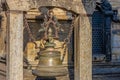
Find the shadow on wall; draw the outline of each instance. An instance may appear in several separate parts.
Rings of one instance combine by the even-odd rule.
[[[56,80],[56,78],[47,78],[37,77],[36,80]]]

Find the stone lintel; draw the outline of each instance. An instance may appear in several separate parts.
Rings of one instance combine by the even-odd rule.
[[[6,1],[8,6],[10,10],[16,10],[27,11],[33,8],[39,8],[43,6],[48,6],[49,8],[49,6],[53,7],[57,7],[64,8],[65,9],[73,12],[78,14],[82,13],[83,15],[85,12],[84,13],[82,9],[84,9],[80,7],[83,5],[83,4],[81,0],[79,1],[76,0],[71,2],[71,0],[47,0],[49,1],[41,0],[14,0],[10,1],[12,0],[8,0]]]
[[[56,0],[48,1],[47,2],[43,0],[39,0],[38,2],[38,0],[34,0],[33,3],[35,3],[31,6],[34,8],[38,8],[42,6],[48,6],[49,7],[50,6],[63,8],[67,10],[73,11],[74,12],[78,14],[81,13],[80,8],[82,2],[80,1],[72,1],[72,2],[69,0],[58,0],[54,1]]]

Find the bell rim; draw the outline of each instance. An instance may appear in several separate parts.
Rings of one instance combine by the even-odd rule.
[[[51,77],[64,76],[68,74],[68,70],[67,67],[60,65],[58,66],[39,66],[39,69],[36,69],[32,70],[32,74],[36,76],[43,77]],[[49,70],[46,70],[47,69]]]

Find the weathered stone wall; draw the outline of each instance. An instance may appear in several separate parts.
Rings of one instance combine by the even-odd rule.
[[[119,63],[120,59],[120,23],[115,23],[113,22],[111,27],[112,27],[111,31],[112,37],[111,35],[112,39],[111,45],[112,47],[112,61],[118,61]]]
[[[111,32],[112,36],[112,43],[111,41],[112,49],[112,55],[113,55],[112,57],[113,61],[117,60],[115,61],[120,61],[120,52],[119,54],[120,50],[119,52],[120,47],[119,49],[120,44],[120,40],[119,42],[120,37],[119,39],[120,33],[119,35],[120,31],[120,22],[117,23],[113,22],[111,28],[112,28]],[[112,8],[118,10],[118,18],[120,18],[120,0],[107,0],[111,2],[110,3],[112,6]]]

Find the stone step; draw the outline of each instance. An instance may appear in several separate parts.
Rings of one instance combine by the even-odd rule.
[[[93,70],[92,68],[93,75],[107,75],[105,76],[109,75],[111,76],[114,75],[119,75],[120,77],[120,63],[101,63],[99,64],[93,64]]]

